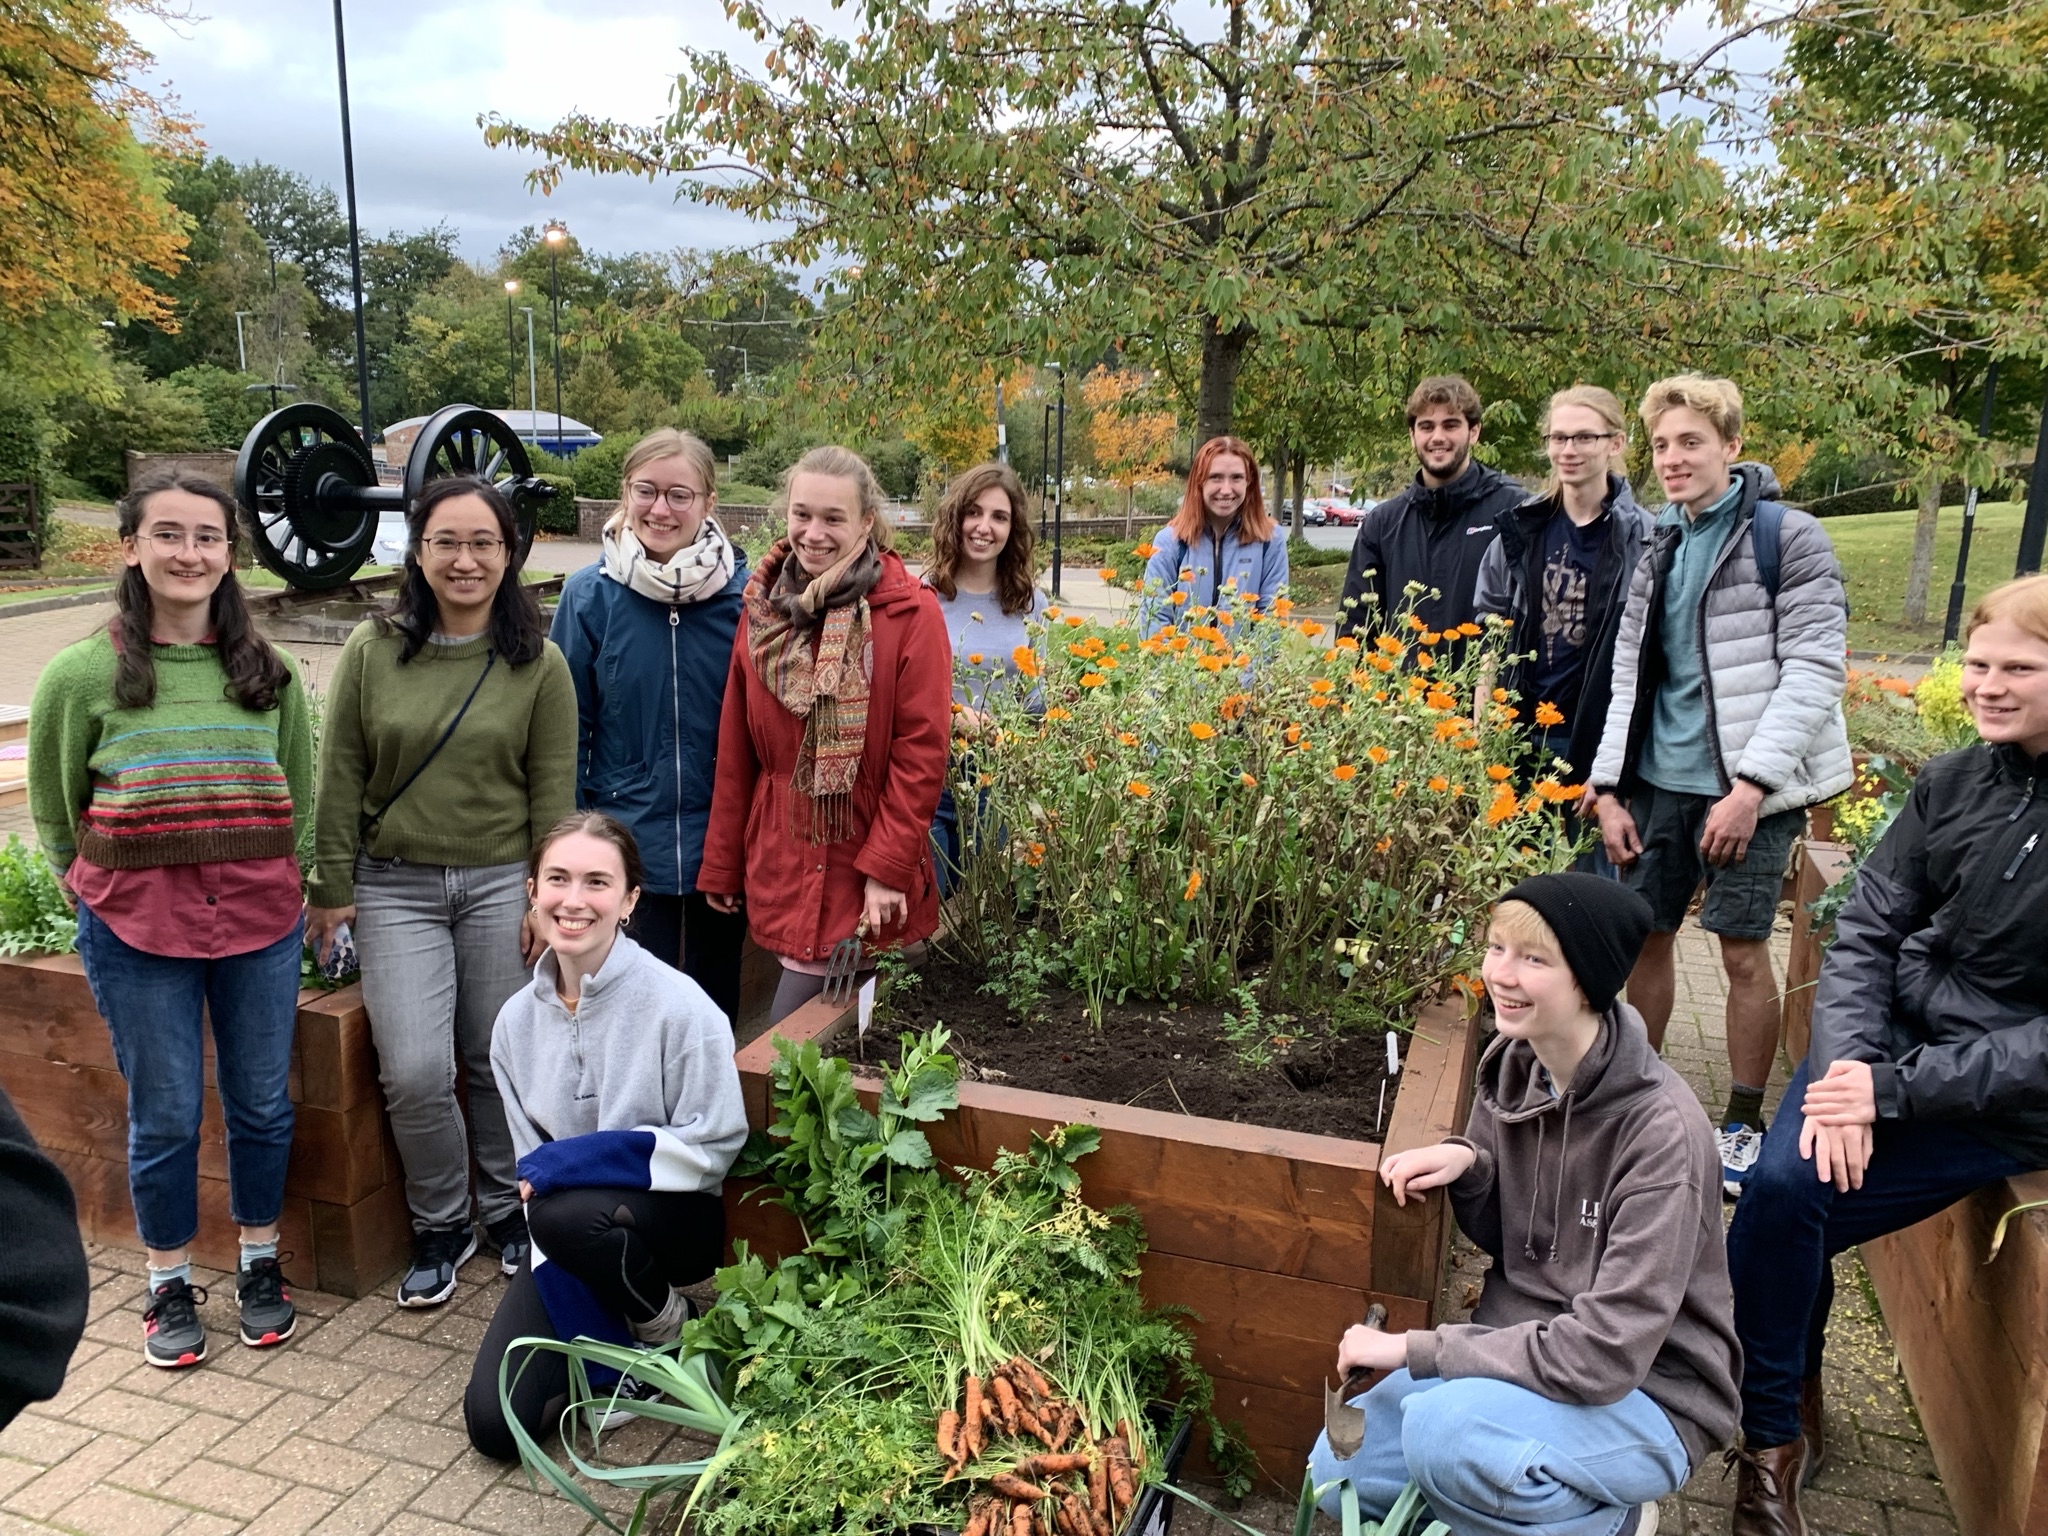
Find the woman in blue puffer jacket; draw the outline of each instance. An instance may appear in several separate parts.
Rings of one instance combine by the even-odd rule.
[[[643,948],[696,980],[732,1023],[737,1022],[745,918],[716,912],[695,889],[712,799],[715,757],[725,684],[748,568],[744,554],[729,540],[716,518],[715,462],[709,447],[693,435],[665,428],[640,440],[623,461],[620,510],[604,525],[602,560],[569,576],[550,634],[572,671],[578,702],[577,803],[626,823],[643,854],[646,884],[628,930]]]

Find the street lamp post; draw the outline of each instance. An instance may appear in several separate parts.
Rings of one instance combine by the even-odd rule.
[[[507,279],[503,285],[506,296],[508,337],[508,386],[511,410],[517,411],[517,352],[513,297],[520,287],[517,280]]]
[[[1063,364],[1049,363],[1059,376],[1059,387],[1056,412],[1052,525],[1052,548],[1050,594],[1057,601],[1061,596],[1061,573],[1064,494],[1064,430],[1066,411],[1065,385],[1066,377]]]
[[[537,387],[535,361],[534,314],[532,306],[519,306],[526,319],[529,386],[529,439],[537,443]]]
[[[368,447],[372,434],[369,380],[367,362],[359,226],[353,166],[342,0],[334,0],[334,23],[341,116],[344,175],[348,220],[359,406],[364,447]]]
[[[238,371],[246,374],[247,370],[245,341],[243,319],[255,312],[235,311],[234,316],[236,321],[238,356]]]
[[[562,361],[560,339],[560,313],[558,279],[558,253],[569,232],[561,221],[551,221],[545,226],[543,237],[549,248],[550,262],[550,293],[552,317],[555,384],[555,412],[557,419],[556,453],[561,452],[563,435],[562,394]]]
[[[1974,525],[1980,500],[1980,488],[1973,482],[1967,489],[1962,515],[1958,556],[1944,625],[1943,648],[1956,644],[1959,635]],[[1997,376],[1997,361],[1994,357],[1987,366],[1980,422],[1980,438],[1988,441],[1993,421]]]

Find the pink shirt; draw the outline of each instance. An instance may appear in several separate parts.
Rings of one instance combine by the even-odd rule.
[[[165,865],[141,869],[109,870],[76,856],[64,876],[71,891],[125,943],[147,953],[176,958],[217,959],[268,947],[290,934],[302,911],[301,874],[296,858],[285,854],[274,858]]]

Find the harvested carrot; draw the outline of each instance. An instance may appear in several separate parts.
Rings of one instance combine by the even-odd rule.
[[[1078,1536],[1094,1536],[1094,1527],[1086,1506],[1076,1495],[1070,1492],[1063,1495],[1060,1508],[1061,1517],[1066,1527]]]
[[[1050,1479],[1085,1470],[1089,1464],[1089,1457],[1083,1453],[1049,1454],[1030,1456],[1012,1469],[1012,1475],[1027,1479]]]
[[[992,1513],[998,1506],[991,1504],[985,1504],[972,1512],[968,1522],[961,1532],[961,1536],[988,1536],[990,1522]]]
[[[1005,1430],[1013,1435],[1018,1432],[1020,1403],[1012,1384],[1006,1376],[997,1373],[992,1379],[992,1390]]]
[[[1145,1464],[1142,1439],[1132,1433],[1127,1420],[1120,1418],[1117,1423],[1116,1434],[1126,1447],[1130,1463],[1134,1470],[1142,1470]]]
[[[1011,1506],[1010,1529],[1011,1536],[1031,1536],[1032,1514],[1032,1506],[1028,1503],[1019,1502]]]
[[[1052,1435],[1052,1449],[1057,1451],[1080,1426],[1080,1412],[1071,1404],[1061,1404]]]
[[[950,1465],[965,1459],[959,1455],[958,1440],[961,1416],[953,1409],[947,1408],[939,1414],[936,1431],[936,1447],[943,1461]]]
[[[1008,1364],[1013,1375],[1021,1379],[1039,1399],[1050,1399],[1055,1395],[1048,1381],[1028,1359],[1018,1354]]]
[[[1019,1402],[1018,1417],[1022,1427],[1050,1449],[1054,1448],[1053,1436],[1043,1417],[1027,1403]]]
[[[1105,1457],[1112,1500],[1116,1514],[1120,1515],[1134,1500],[1135,1492],[1126,1443],[1118,1437],[1111,1437],[1105,1444]]]
[[[1098,1526],[1106,1529],[1109,1515],[1109,1484],[1105,1458],[1099,1447],[1090,1458],[1088,1468],[1088,1481],[1091,1516]]]
[[[999,1473],[990,1478],[990,1486],[999,1494],[1010,1500],[1035,1503],[1049,1497],[1047,1490],[1035,1483],[1009,1473]]]
[[[983,1396],[980,1379],[971,1372],[965,1376],[964,1391],[963,1429],[969,1453],[967,1459],[978,1458],[982,1444],[981,1419]]]
[[[1042,1508],[1038,1512],[1038,1526],[1039,1536],[1059,1536],[1059,1532],[1055,1530],[1054,1517]]]

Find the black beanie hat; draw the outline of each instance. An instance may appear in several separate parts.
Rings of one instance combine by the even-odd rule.
[[[1555,935],[1564,959],[1594,1012],[1604,1012],[1611,1006],[1631,972],[1652,926],[1652,910],[1641,895],[1617,881],[1588,874],[1570,872],[1541,874],[1521,881],[1500,899],[1523,902],[1538,911]]]

